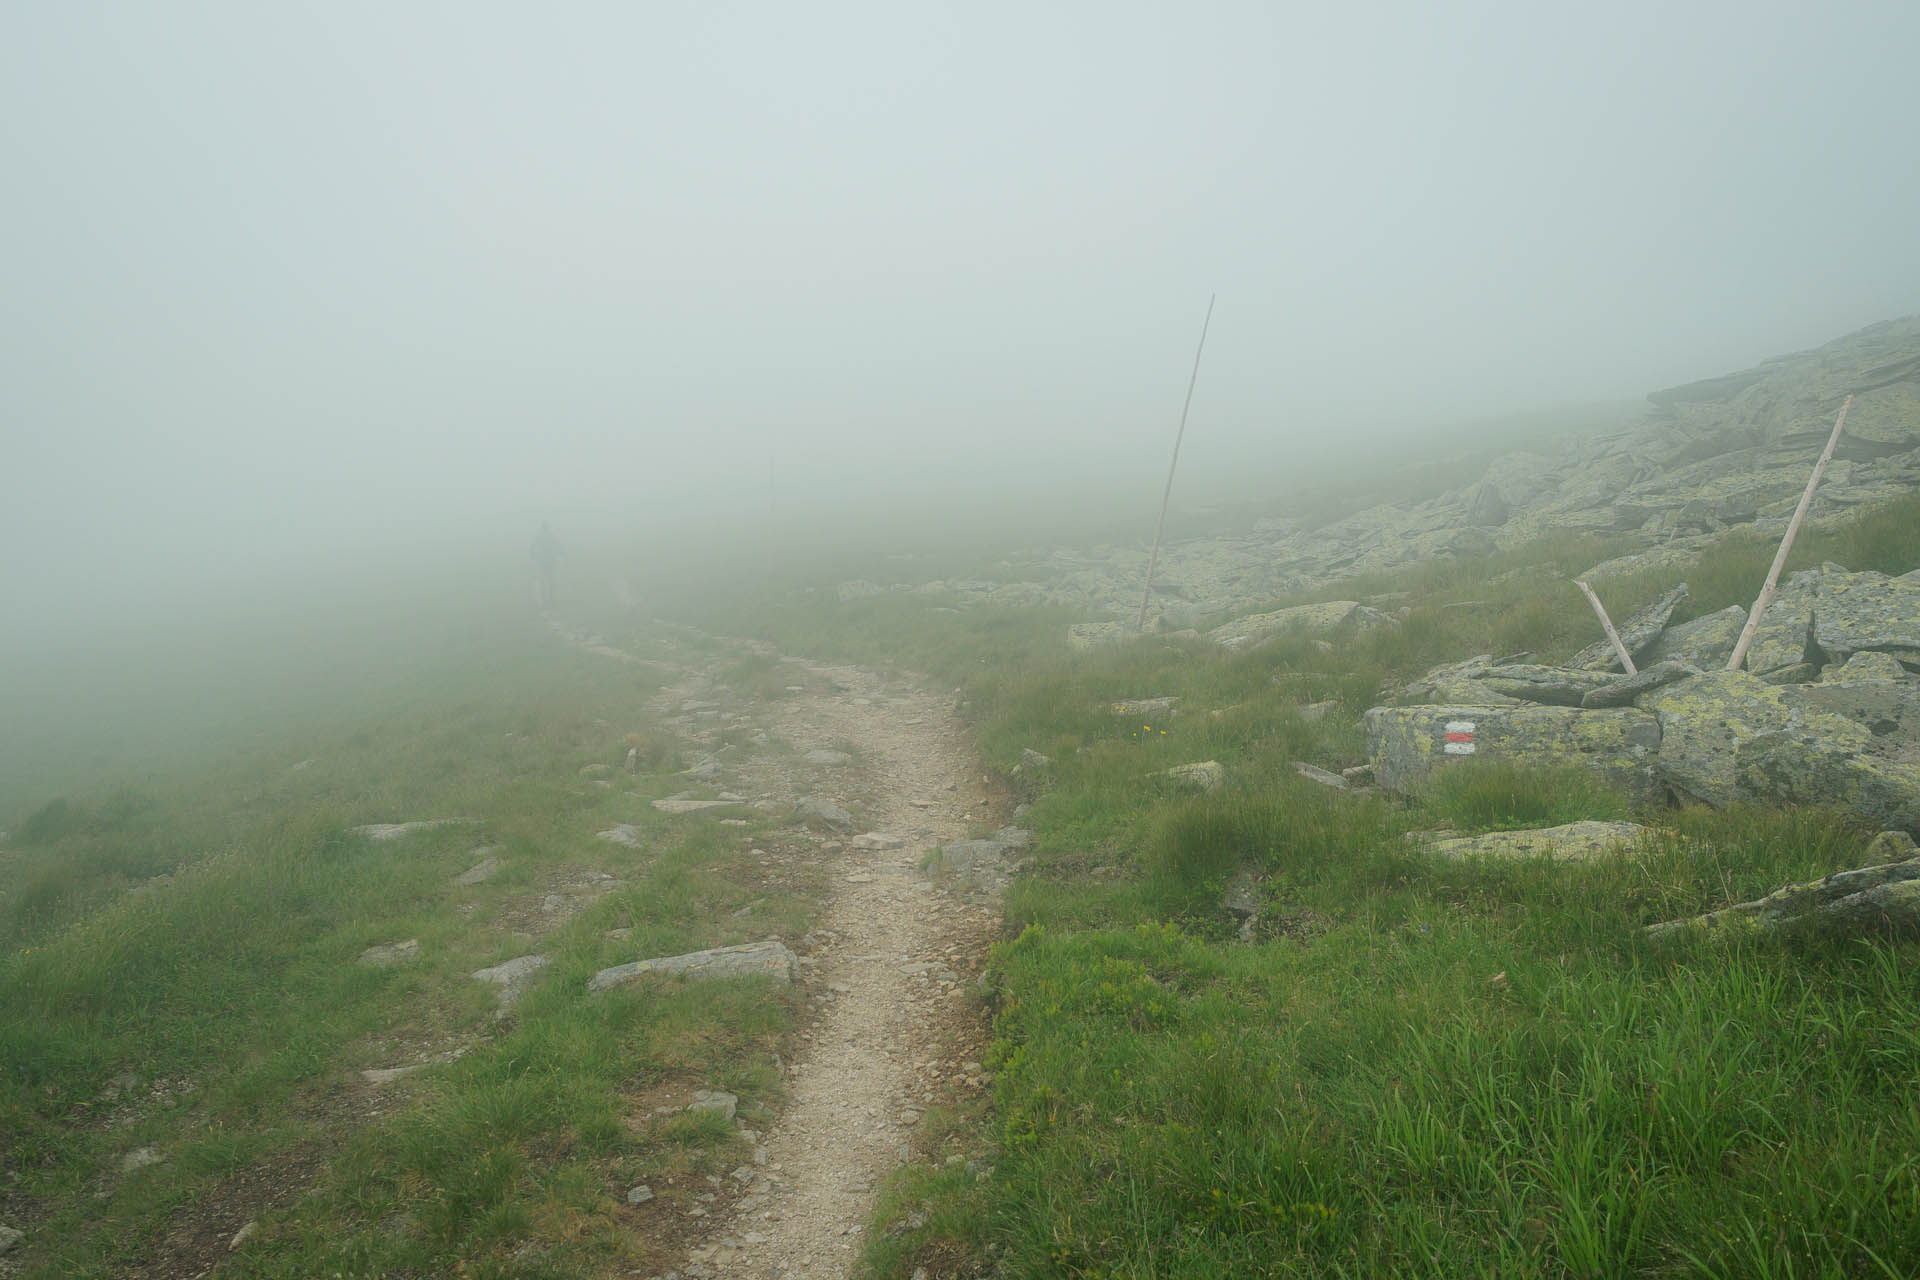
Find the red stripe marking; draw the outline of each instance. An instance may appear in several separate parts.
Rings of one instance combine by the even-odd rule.
[[[1471,733],[1450,732],[1445,734],[1445,741],[1450,742],[1467,742],[1469,743],[1474,741],[1474,735]]]

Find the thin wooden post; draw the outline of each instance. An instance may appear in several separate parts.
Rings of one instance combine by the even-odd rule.
[[[1211,295],[1199,342],[1182,412],[1152,550],[1146,573],[1146,581],[1142,602],[1136,624],[1136,632],[1143,632],[1159,550],[1180,448],[1185,428],[1212,312],[1218,294]]]
[[[1835,450],[1855,395],[1849,394],[1841,406],[1828,441],[1814,468],[1796,509],[1790,520],[1766,579],[1726,665],[1727,671],[1737,670],[1742,664],[1758,625],[1776,590],[1777,582],[1814,495]]]
[[[1630,654],[1624,645],[1601,602],[1588,583],[1582,580],[1575,580],[1575,584],[1582,592],[1598,616],[1606,635],[1623,666],[1625,673],[1630,676],[1638,673]]]

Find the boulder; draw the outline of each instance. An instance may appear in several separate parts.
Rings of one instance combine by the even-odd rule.
[[[1445,837],[1428,840],[1424,847],[1430,852],[1447,859],[1482,858],[1506,859],[1547,858],[1557,861],[1586,861],[1607,854],[1630,850],[1652,833],[1650,829],[1628,821],[1583,821],[1550,828],[1490,832],[1471,836]]]
[[[1662,633],[1675,608],[1688,597],[1688,588],[1684,581],[1633,614],[1615,628],[1622,643],[1637,664],[1644,653]],[[1619,672],[1623,669],[1610,641],[1604,639],[1576,654],[1566,665],[1578,669]]]
[[[1743,606],[1733,605],[1725,609],[1666,629],[1645,649],[1645,664],[1654,665],[1670,661],[1707,670],[1724,668],[1744,626],[1747,614]]]
[[[1390,615],[1356,601],[1343,600],[1298,606],[1242,618],[1213,629],[1207,634],[1216,643],[1233,651],[1254,647],[1289,633],[1322,635],[1344,630],[1367,630],[1391,624],[1394,620]]]
[[[1608,684],[1588,691],[1578,704],[1584,708],[1591,709],[1632,705],[1640,696],[1696,673],[1696,669],[1671,660],[1644,667],[1633,676],[1617,678]]]
[[[1513,700],[1552,705],[1579,706],[1589,693],[1608,686],[1620,678],[1610,673],[1583,669],[1524,664],[1506,664],[1486,667],[1472,673],[1470,678],[1491,691]]]
[[[1653,764],[1661,749],[1661,723],[1646,711],[1629,708],[1586,711],[1567,707],[1524,705],[1507,706],[1455,705],[1448,706],[1376,707],[1365,713],[1370,758],[1377,782],[1386,790],[1403,793],[1415,790],[1436,770],[1478,758],[1541,766],[1567,765],[1588,768],[1637,797],[1650,797],[1655,790]]]
[[[1847,573],[1836,568],[1795,573],[1790,581],[1806,593],[1814,621],[1814,642],[1829,661],[1842,662],[1863,651],[1884,652],[1920,665],[1920,583],[1875,572]]]
[[[1820,880],[1785,886],[1764,898],[1732,905],[1700,916],[1652,925],[1643,931],[1648,940],[1659,944],[1687,936],[1722,932],[1736,935],[1773,931],[1810,924],[1859,928],[1889,923],[1909,929],[1920,926],[1920,858],[1909,858],[1892,863],[1838,872]]]
[[[589,992],[598,992],[651,974],[676,975],[692,980],[765,976],[780,984],[790,983],[796,961],[792,951],[779,941],[768,941],[711,949],[681,955],[640,960],[599,970],[588,982]]]

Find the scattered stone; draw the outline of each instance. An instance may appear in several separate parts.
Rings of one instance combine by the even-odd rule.
[[[701,812],[718,808],[732,807],[744,802],[737,798],[696,799],[688,797],[675,796],[655,799],[651,803],[656,810],[670,814],[684,814]]]
[[[1479,858],[1511,859],[1546,858],[1561,862],[1590,860],[1599,856],[1632,848],[1652,833],[1650,829],[1628,821],[1583,821],[1550,828],[1498,831],[1475,835],[1429,839],[1424,846],[1428,851],[1448,859]]]
[[[806,752],[803,758],[807,763],[826,766],[842,766],[852,763],[854,757],[846,752],[829,749],[817,749]]]
[[[516,1002],[529,979],[552,960],[548,955],[533,954],[519,957],[488,968],[474,971],[470,976],[474,979],[499,986],[498,1009],[504,1012]]]
[[[502,869],[504,864],[496,857],[488,857],[454,878],[454,884],[465,886],[477,885],[490,879]]]
[[[1643,656],[1646,664],[1655,665],[1669,661],[1706,670],[1724,668],[1743,629],[1747,614],[1743,606],[1734,606],[1667,629],[1656,638],[1636,660]]]
[[[849,812],[825,797],[817,795],[808,795],[800,798],[795,807],[797,815],[804,820],[815,821],[835,830],[848,831],[854,826],[854,819]]]
[[[1047,768],[1051,762],[1049,757],[1030,748],[1023,748],[1021,763],[1022,767],[1029,770],[1038,770]]]
[[[1345,777],[1320,768],[1309,763],[1295,761],[1292,766],[1297,775],[1330,788],[1338,790],[1347,790],[1350,786],[1349,780]]]
[[[390,968],[414,959],[419,953],[420,944],[417,938],[394,943],[377,945],[366,948],[358,957],[356,963],[366,967]]]
[[[644,847],[638,828],[632,824],[619,824],[614,827],[598,832],[596,838],[601,840],[635,849]]]
[[[738,1101],[737,1096],[729,1092],[716,1090],[700,1090],[693,1094],[694,1101],[684,1109],[689,1112],[718,1112],[728,1121],[734,1120],[737,1113]]]
[[[675,956],[647,959],[602,969],[588,981],[589,992],[598,992],[649,974],[679,975],[689,980],[760,976],[768,977],[780,984],[791,983],[796,957],[783,942],[768,941],[718,948]]]
[[[542,910],[549,913],[565,912],[570,906],[570,899],[563,895],[555,894],[547,894],[542,900]]]
[[[602,763],[597,763],[582,767],[579,771],[579,776],[585,779],[598,781],[611,779],[615,775],[615,770],[612,766]]]
[[[1239,936],[1242,942],[1252,942],[1258,918],[1264,905],[1258,890],[1259,880],[1257,872],[1251,866],[1243,866],[1228,883],[1223,893],[1220,904],[1222,910],[1240,921]]]
[[[1174,696],[1122,699],[1109,704],[1111,713],[1118,716],[1145,717],[1167,717],[1175,714],[1175,706],[1180,699]]]
[[[1340,772],[1342,777],[1348,780],[1350,784],[1364,785],[1370,783],[1374,780],[1374,772],[1371,764],[1362,764],[1343,768]]]
[[[140,1169],[163,1163],[165,1158],[151,1146],[136,1148],[122,1157],[119,1167],[122,1174],[128,1174]]]
[[[626,1194],[626,1198],[629,1205],[637,1206],[651,1201],[656,1197],[649,1185],[642,1184],[629,1188]]]
[[[723,767],[719,761],[715,759],[709,758],[681,772],[685,776],[701,780],[711,780],[719,778],[723,771]]]
[[[4,1255],[21,1243],[25,1238],[25,1233],[21,1230],[0,1224],[0,1255]]]
[[[1226,769],[1219,761],[1207,760],[1178,765],[1163,771],[1161,776],[1168,778],[1180,785],[1206,792],[1216,791],[1226,782]]]
[[[258,1226],[257,1221],[249,1220],[236,1231],[229,1241],[229,1251],[237,1250],[250,1238],[256,1233]]]
[[[400,1067],[362,1070],[360,1074],[369,1083],[375,1086],[381,1086],[419,1069],[417,1065],[409,1065]]]
[[[1512,699],[1540,704],[1578,707],[1589,693],[1609,686],[1620,678],[1614,674],[1569,667],[1555,667],[1526,664],[1507,664],[1487,667],[1473,674],[1472,678],[1488,689]]]
[[[444,819],[418,820],[394,824],[368,824],[353,828],[353,833],[375,841],[391,841],[421,831],[448,825],[472,824],[479,820],[470,818],[442,818]]]
[[[1301,719],[1309,723],[1319,722],[1332,712],[1338,709],[1341,704],[1336,700],[1324,700],[1301,705],[1299,712]]]
[[[852,837],[849,843],[853,849],[866,852],[883,852],[901,849],[905,844],[904,839],[894,835],[878,833],[866,833]]]

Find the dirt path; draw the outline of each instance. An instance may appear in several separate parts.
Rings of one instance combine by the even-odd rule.
[[[930,849],[1001,821],[949,694],[859,668],[786,660],[797,692],[752,706],[752,721],[796,751],[845,750],[854,758],[838,768],[795,771],[793,762],[752,756],[727,766],[743,790],[789,794],[811,789],[851,808],[861,822],[822,849],[832,870],[805,982],[817,999],[818,1013],[801,1030],[801,1050],[788,1068],[785,1104],[748,1164],[732,1175],[742,1194],[714,1216],[678,1268],[679,1276],[836,1280],[851,1273],[881,1178],[906,1159],[932,1156],[915,1137],[924,1109],[978,1091],[986,1020],[969,994],[1000,924],[999,904],[932,877],[920,867]],[[711,673],[683,670],[683,678],[662,693],[663,705],[704,705],[716,692]]]

